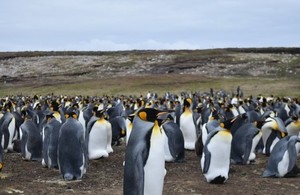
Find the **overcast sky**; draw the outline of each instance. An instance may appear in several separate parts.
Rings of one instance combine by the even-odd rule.
[[[48,51],[61,50],[90,50],[97,51],[147,49],[203,49],[233,47],[300,47],[300,0],[294,0],[162,0],[40,0],[0,0],[0,51],[27,51],[44,50]]]

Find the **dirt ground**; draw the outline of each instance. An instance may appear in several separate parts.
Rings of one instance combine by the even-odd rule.
[[[114,151],[108,158],[104,158],[97,160],[89,161],[89,166],[86,174],[81,181],[65,182],[61,177],[58,170],[43,168],[40,162],[34,161],[23,161],[19,153],[9,153],[5,154],[5,164],[3,169],[0,173],[0,194],[50,194],[101,194],[105,195],[112,194],[122,194],[123,176],[123,165],[125,145],[124,143],[120,146],[113,146]],[[227,183],[220,185],[208,184],[205,180],[201,172],[199,159],[193,151],[186,151],[186,162],[182,163],[166,163],[167,174],[165,178],[164,189],[164,194],[168,195],[181,194],[179,195],[190,194],[284,194],[300,194],[300,178],[262,178],[261,175],[267,163],[267,157],[259,153],[255,164],[251,165],[233,165]]]

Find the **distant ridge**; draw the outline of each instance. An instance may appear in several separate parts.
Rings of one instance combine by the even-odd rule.
[[[220,51],[226,52],[230,51],[233,52],[256,53],[275,53],[296,54],[300,54],[300,47],[265,47],[261,48],[220,48],[210,49],[188,50],[135,50],[113,51],[26,51],[0,52],[0,60],[18,57],[26,57],[49,56],[58,56],[75,55],[73,56],[82,55],[106,55],[119,53],[118,54],[141,53],[160,53],[160,52],[173,54],[171,53],[177,53],[185,51],[185,52],[189,51],[190,52],[196,51],[200,52],[215,51],[222,52]]]

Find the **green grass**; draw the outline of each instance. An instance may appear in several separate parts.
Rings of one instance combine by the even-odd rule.
[[[230,93],[240,86],[246,96],[259,94],[268,95],[299,97],[300,93],[299,62],[300,62],[299,48],[261,48],[232,49],[193,50],[188,50],[174,51],[170,50],[154,51],[149,50],[141,51],[97,52],[78,52],[74,51],[64,52],[0,52],[0,60],[4,60],[16,57],[61,56],[58,58],[49,58],[49,61],[43,61],[49,68],[49,65],[56,65],[55,71],[44,75],[38,75],[38,73],[27,74],[21,81],[13,80],[8,80],[4,84],[4,78],[0,78],[3,83],[0,83],[0,96],[11,95],[29,95],[38,94],[43,95],[52,94],[73,95],[119,95],[123,94],[130,95],[145,95],[148,91],[155,92],[161,95],[166,92],[177,93],[184,92],[207,91],[211,88],[218,90],[223,89]],[[163,68],[161,72],[165,71],[168,67],[174,73],[159,75],[158,73],[151,75],[142,75],[139,71],[139,76],[129,76],[110,77],[110,75],[115,75],[116,71],[122,69],[126,71],[131,68],[138,68],[145,64],[153,68]],[[228,68],[228,66],[235,67],[229,75],[238,75],[240,76],[218,77],[204,77],[199,75],[187,74],[180,74],[184,68],[204,67],[207,65],[213,67],[210,73],[219,73],[218,71]],[[269,74],[267,76],[251,77],[249,72],[261,67],[265,68],[264,72]],[[103,56],[100,58],[91,58],[88,65],[79,60],[85,60],[86,56]],[[102,72],[101,66],[110,68],[110,72]],[[69,57],[74,55],[79,57],[75,59]],[[239,68],[241,64],[247,64],[243,68]],[[34,66],[30,66],[30,72],[31,70]],[[133,75],[136,73],[129,73]]]
[[[196,92],[194,91],[202,92],[209,91],[210,88],[217,90],[223,89],[230,93],[231,91],[235,91],[237,86],[240,86],[243,91],[245,96],[262,94],[267,96],[273,94],[271,95],[281,96],[300,97],[300,79],[293,79],[285,78],[281,79],[271,78],[241,77],[228,77],[208,78],[195,75],[179,74],[168,74],[166,75],[155,75],[151,76],[147,75],[143,76],[127,76],[123,77],[102,79],[62,84],[40,86],[32,84],[27,84],[22,86],[18,85],[11,86],[13,85],[4,84],[0,86],[0,96],[11,95],[35,95],[33,94],[46,95],[52,93],[58,95],[87,95],[91,96],[112,95],[145,95],[148,91],[155,92],[161,95],[167,92],[179,94],[181,92]]]

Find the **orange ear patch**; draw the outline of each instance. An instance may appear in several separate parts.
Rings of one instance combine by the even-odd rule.
[[[0,165],[0,171],[3,167],[3,164],[1,162]]]
[[[224,126],[224,123],[220,123],[220,127],[224,128],[225,124]]]
[[[147,113],[145,112],[141,112],[140,111],[139,116],[142,120],[146,120],[147,118]]]

